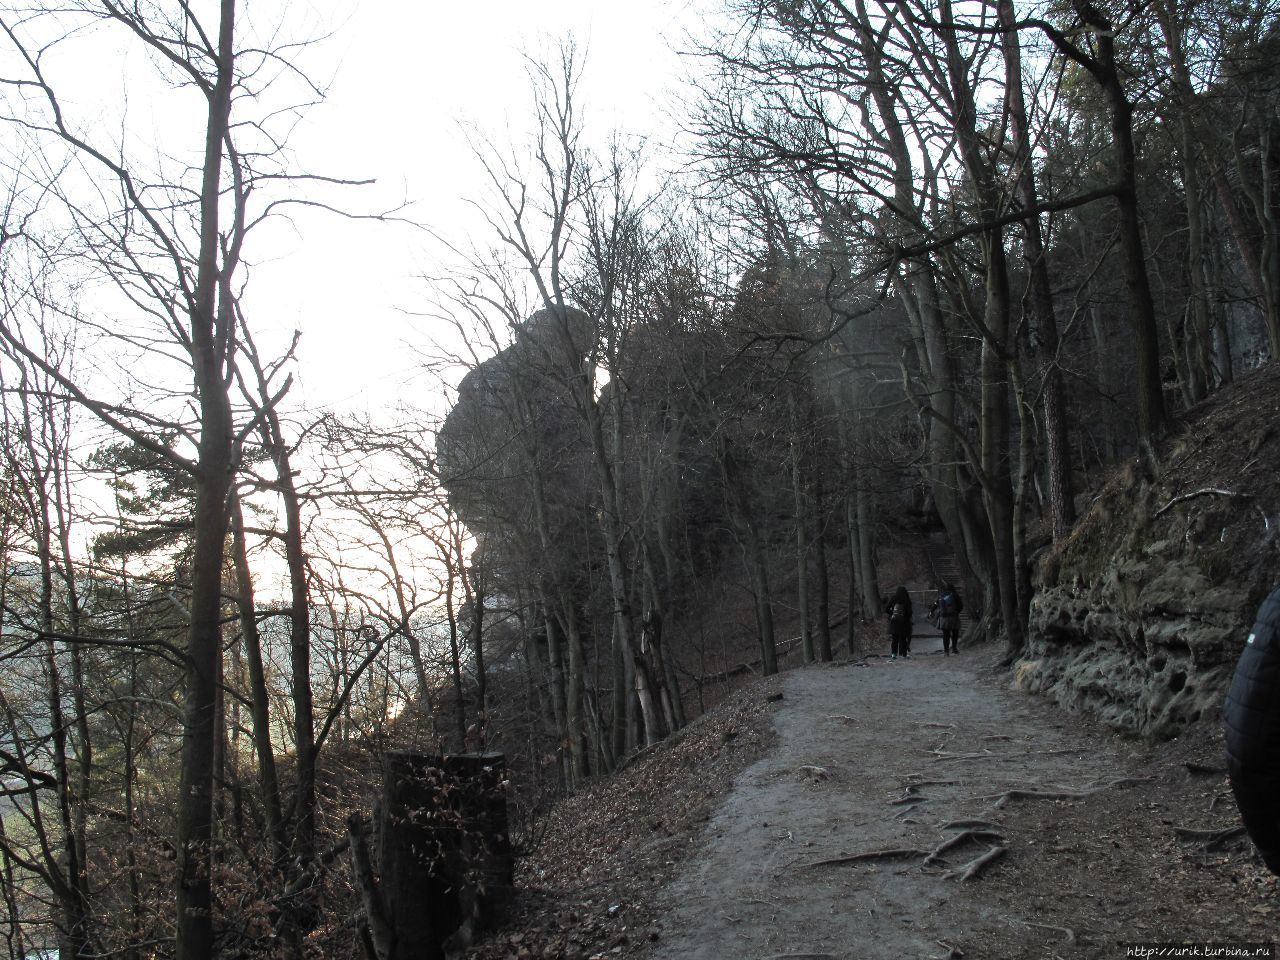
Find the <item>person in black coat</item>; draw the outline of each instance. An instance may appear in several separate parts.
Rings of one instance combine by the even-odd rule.
[[[936,624],[942,635],[945,655],[959,652],[957,647],[960,624],[960,615],[963,610],[963,602],[950,581],[945,583],[929,612],[931,617],[936,617]]]
[[[1232,789],[1244,826],[1266,866],[1274,874],[1280,875],[1280,589],[1276,589],[1263,603],[1237,665],[1223,710],[1228,771]]]
[[[912,630],[912,603],[908,592],[904,586],[899,586],[891,598],[886,608],[886,613],[889,619],[889,629],[891,644],[891,659],[895,659],[900,655],[909,659],[909,648]]]

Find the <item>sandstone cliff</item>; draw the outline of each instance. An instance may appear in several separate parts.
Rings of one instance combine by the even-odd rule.
[[[1159,451],[1157,476],[1133,464],[1118,472],[1097,496],[1066,542],[1048,553],[1038,564],[1027,653],[1014,667],[1017,685],[1046,695],[1066,707],[1085,710],[1120,728],[1151,736],[1174,736],[1188,724],[1214,720],[1258,604],[1280,578],[1280,366],[1270,363],[1191,411]]]

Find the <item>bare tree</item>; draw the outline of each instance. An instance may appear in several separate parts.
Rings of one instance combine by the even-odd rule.
[[[79,0],[69,5],[0,18],[14,70],[4,81],[10,97],[10,128],[21,134],[27,153],[18,160],[29,189],[25,212],[11,208],[6,238],[114,285],[115,297],[78,308],[56,291],[29,290],[28,294],[90,329],[109,329],[113,321],[94,314],[122,313],[133,336],[116,339],[135,361],[132,380],[114,392],[102,381],[75,377],[41,349],[11,312],[0,325],[0,334],[10,349],[108,427],[192,478],[191,560],[185,575],[184,715],[177,832],[176,953],[182,959],[214,956],[218,941],[212,876],[216,854],[214,784],[219,755],[224,553],[229,524],[228,504],[244,438],[284,394],[258,398],[257,413],[242,417],[232,407],[243,320],[238,314],[244,245],[252,227],[293,201],[276,188],[290,179],[281,151],[292,114],[263,84],[302,82],[302,100],[318,95],[299,71],[263,70],[267,64],[288,63],[287,49],[275,49],[240,29],[236,0],[220,0],[205,19],[188,5],[121,6],[112,0]],[[201,162],[193,168],[157,169],[128,142],[112,143],[110,131],[80,120],[60,95],[53,50],[74,42],[134,43],[149,52],[166,80],[176,79],[201,119]],[[111,189],[85,192],[85,183],[111,183]],[[172,445],[157,439],[162,430],[181,438]],[[50,242],[60,229],[66,241]]]

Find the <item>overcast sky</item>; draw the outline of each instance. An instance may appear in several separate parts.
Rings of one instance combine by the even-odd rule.
[[[624,4],[593,0],[488,0],[484,3],[388,0],[344,0],[345,13],[330,15],[333,34],[314,59],[334,72],[325,102],[311,111],[293,143],[308,171],[378,180],[377,187],[350,195],[364,209],[409,201],[413,217],[454,242],[464,244],[481,226],[467,202],[485,189],[477,165],[466,144],[461,126],[472,124],[498,143],[520,138],[529,116],[530,90],[521,53],[549,49],[567,34],[588,51],[580,92],[592,132],[602,137],[613,127],[669,144],[668,98],[684,67],[675,50],[694,23],[699,0],[629,0]],[[404,346],[428,335],[402,311],[421,308],[430,296],[423,277],[434,251],[427,237],[403,227],[354,223],[322,215],[300,221],[297,233],[276,230],[271,236],[269,262],[260,249],[251,289],[255,323],[303,330],[297,403],[332,404],[374,412],[396,398],[411,379],[412,354]],[[420,378],[411,390],[426,389]]]

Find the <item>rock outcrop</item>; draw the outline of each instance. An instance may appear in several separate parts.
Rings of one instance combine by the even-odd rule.
[[[1026,690],[1046,694],[1065,707],[1087,710],[1115,727],[1156,736],[1171,736],[1187,725],[1212,714],[1220,704],[1251,613],[1250,591],[1212,584],[1194,564],[1132,558],[1123,561],[1092,583],[1077,582],[1041,588],[1033,604],[1028,652],[1015,668],[1017,683]]]
[[[1280,481],[1280,366],[1271,363],[1190,413],[1181,432],[1160,450],[1160,476],[1151,478],[1132,465],[1112,478],[1067,541],[1048,554],[1039,565],[1026,654],[1015,666],[1015,681],[1022,689],[1043,694],[1064,706],[1087,711],[1123,730],[1158,737],[1174,736],[1189,724],[1216,718],[1232,672],[1258,604],[1280,579]]]

